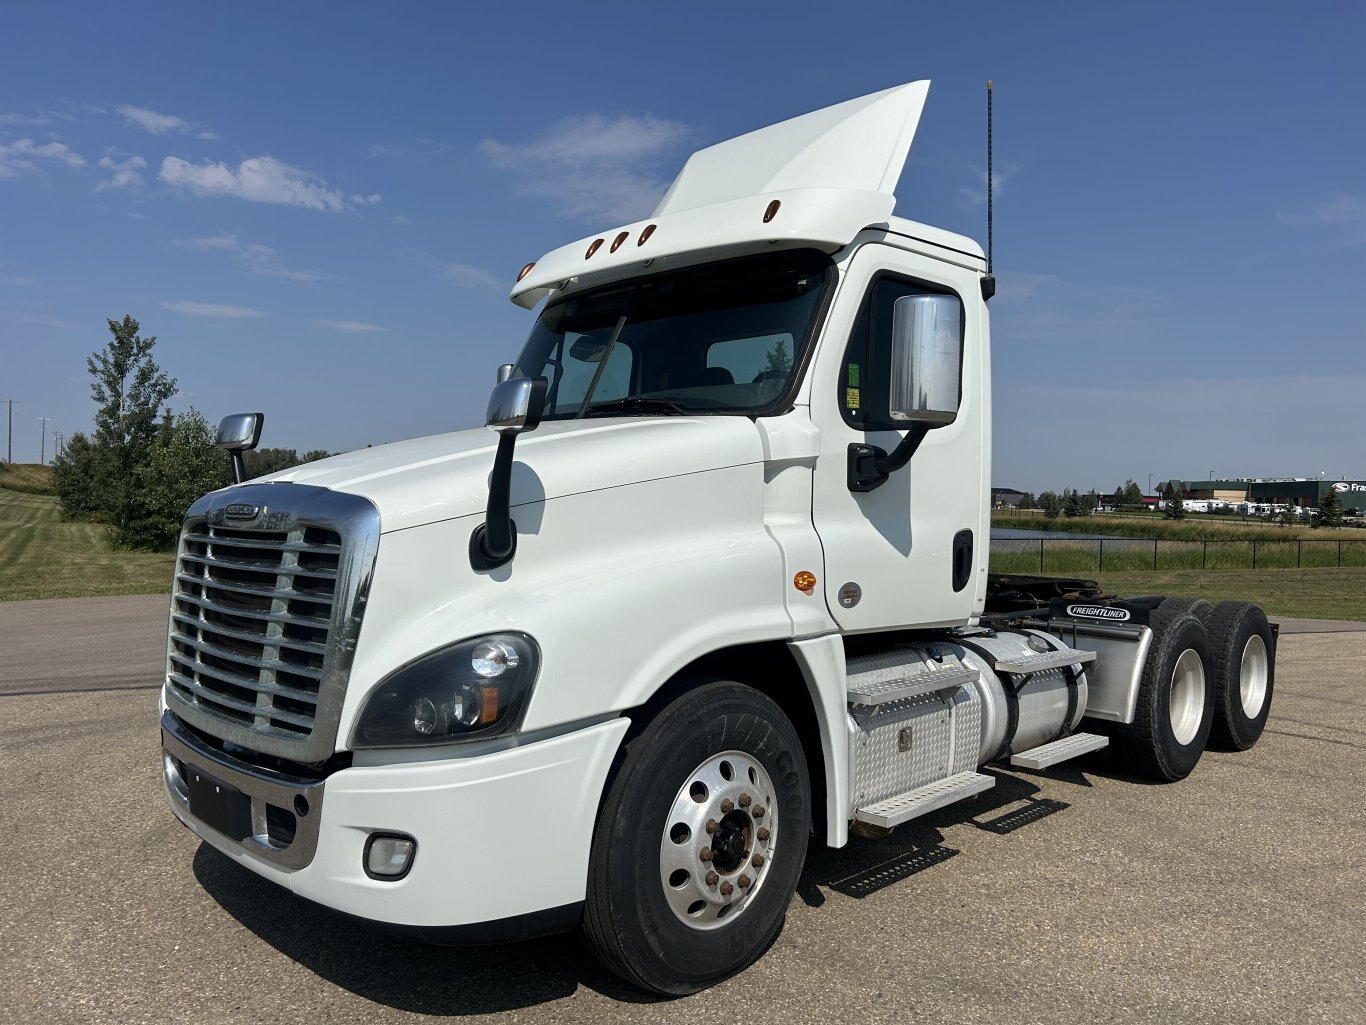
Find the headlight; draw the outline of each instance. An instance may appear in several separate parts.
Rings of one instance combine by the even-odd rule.
[[[386,677],[364,702],[353,735],[353,748],[365,748],[446,744],[501,735],[515,730],[519,725],[538,670],[538,651],[533,640],[524,634],[499,634],[470,639],[426,654]]]

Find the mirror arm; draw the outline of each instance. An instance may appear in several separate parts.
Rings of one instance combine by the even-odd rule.
[[[848,487],[851,492],[870,492],[877,489],[894,473],[907,465],[933,425],[922,421],[911,424],[899,443],[890,454],[878,446],[854,443],[848,446]]]
[[[234,481],[235,484],[242,484],[246,478],[246,473],[244,455],[242,450],[233,448],[230,452]]]
[[[510,511],[511,472],[517,435],[515,431],[499,432],[496,454],[490,478],[485,522],[477,527],[470,537],[469,555],[472,568],[477,571],[496,569],[511,561],[516,552],[517,532]]]

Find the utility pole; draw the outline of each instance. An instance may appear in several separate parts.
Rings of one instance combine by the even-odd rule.
[[[16,401],[12,399],[7,399],[8,409],[7,457],[6,461],[12,465],[12,408]]]
[[[60,457],[64,452],[64,443],[65,437],[64,433],[58,432],[54,432],[54,458]]]
[[[46,463],[45,459],[46,423],[52,418],[42,417],[35,418],[39,420],[43,423],[40,447],[40,466]]]

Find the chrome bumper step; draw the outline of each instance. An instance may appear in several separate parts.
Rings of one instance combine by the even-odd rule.
[[[853,820],[884,828],[891,828],[955,802],[982,792],[994,786],[996,781],[992,776],[970,771],[960,773],[857,810]]]
[[[1085,733],[1078,733],[1070,736],[1011,756],[1010,761],[1011,766],[1034,770],[1041,770],[1070,759],[1105,748],[1109,743],[1109,737]]]

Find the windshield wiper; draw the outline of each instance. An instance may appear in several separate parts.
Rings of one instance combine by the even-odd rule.
[[[629,396],[620,399],[593,404],[587,411],[585,415],[596,415],[609,412],[660,412],[676,415],[688,415],[687,410],[667,398],[642,396]]]

